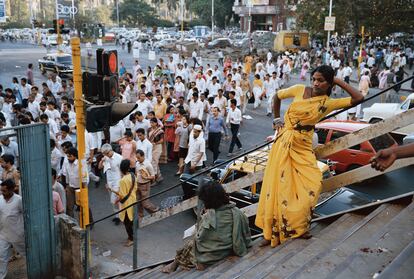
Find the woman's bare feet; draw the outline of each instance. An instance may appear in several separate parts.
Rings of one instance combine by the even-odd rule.
[[[306,232],[299,237],[303,239],[308,239],[312,238],[312,234],[310,232]]]
[[[263,247],[268,246],[272,243],[270,242],[272,241],[264,239],[260,242],[259,247]]]
[[[206,266],[202,264],[198,263],[196,265],[196,269],[199,271],[201,271],[205,270]]]
[[[169,273],[168,274],[172,272],[176,271],[177,267],[178,269],[178,264],[174,259],[174,261],[167,265],[162,268],[161,272],[165,273]]]

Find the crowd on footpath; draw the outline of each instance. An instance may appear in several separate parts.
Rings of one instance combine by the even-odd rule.
[[[300,79],[307,80],[307,73],[314,68],[324,64],[330,65],[335,71],[336,77],[349,83],[352,79],[359,52],[349,53],[347,45],[339,42],[328,50],[320,46],[313,46],[310,50],[293,53],[286,52],[275,56],[270,50],[262,57],[250,54],[236,59],[217,51],[217,64],[200,65],[199,56],[196,49],[189,58],[182,57],[176,62],[172,56],[165,60],[161,57],[154,67],[141,68],[139,60],[135,60],[132,69],[127,69],[121,61],[119,69],[119,103],[137,103],[135,111],[109,129],[109,133],[85,133],[85,157],[83,177],[78,176],[78,157],[74,103],[74,87],[72,79],[64,79],[50,73],[46,82],[36,81],[33,76],[33,64],[29,64],[23,78],[13,77],[9,85],[0,84],[0,129],[35,123],[44,123],[49,125],[52,174],[53,178],[53,210],[55,214],[65,213],[75,217],[75,193],[81,182],[86,185],[93,181],[97,186],[104,173],[109,200],[114,212],[150,195],[151,188],[163,180],[160,165],[170,163],[177,164],[176,176],[197,171],[207,164],[207,148],[211,151],[213,164],[219,158],[222,139],[230,141],[227,152],[229,158],[243,149],[239,130],[248,106],[254,110],[264,106],[268,116],[272,116],[272,100],[277,91],[289,83],[293,75],[299,74]],[[5,274],[11,245],[20,253],[24,239],[22,209],[20,190],[19,158],[17,142],[12,130],[0,131],[1,165],[0,173],[2,194],[0,198],[0,279]],[[409,47],[404,49],[377,45],[373,42],[361,51],[362,61],[359,65],[359,91],[365,96],[369,94],[369,88],[376,87],[383,89],[394,83],[401,81],[413,65],[413,50]],[[132,228],[133,212],[131,207],[113,219],[114,224],[124,223],[128,236],[127,246],[132,245]],[[152,214],[160,209],[148,199],[139,205],[139,218],[144,217],[144,210]],[[350,120],[358,118],[360,108],[348,111]],[[391,94],[397,94],[400,88],[396,88],[396,92],[388,94],[384,101],[392,101]],[[16,223],[11,224],[6,214],[15,217]],[[334,94],[338,93],[339,89],[334,89]]]

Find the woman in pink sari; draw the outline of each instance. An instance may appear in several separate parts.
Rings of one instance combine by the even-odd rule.
[[[304,59],[304,61],[302,65],[300,77],[301,80],[305,80],[306,79],[306,75],[310,67],[310,65],[307,59]]]

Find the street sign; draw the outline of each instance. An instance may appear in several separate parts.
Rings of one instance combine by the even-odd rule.
[[[6,22],[6,9],[5,0],[0,0],[0,22],[2,22],[2,23]]]
[[[327,16],[326,18],[325,16],[325,21],[324,30],[327,31],[334,31],[335,29],[335,17],[330,16],[332,17]]]

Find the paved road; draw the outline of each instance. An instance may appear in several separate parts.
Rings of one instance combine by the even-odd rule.
[[[183,231],[194,224],[195,220],[192,211],[187,211],[158,223],[149,226],[138,231],[138,261],[140,266],[174,257],[176,249],[182,246],[182,239]],[[109,220],[96,224],[91,234],[93,260],[92,265],[95,276],[109,275],[130,269],[132,265],[132,248],[122,247],[126,239],[126,234],[122,225],[116,226]],[[41,58],[46,52],[43,48],[23,43],[0,43],[0,84],[7,88],[13,76],[23,77],[28,63],[35,63],[34,75],[35,82],[39,83],[46,80],[37,68],[37,59]],[[247,112],[253,119],[244,121],[240,130],[243,147],[248,149],[263,142],[266,136],[271,135],[271,118],[266,116],[264,107],[254,110],[248,106]],[[99,188],[90,187],[90,204],[96,220],[113,212],[109,203],[109,196],[102,184]],[[177,168],[175,162],[160,166],[166,180],[151,189],[153,194],[177,183],[179,179],[173,175]],[[127,69],[131,69],[133,62],[132,56],[125,51],[119,50],[119,60],[124,61]],[[160,204],[166,197],[182,195],[181,189],[179,188],[159,196],[152,201],[156,204]],[[222,152],[220,158],[226,158],[229,142],[223,142],[221,148]],[[139,60],[143,68],[155,64],[144,57]],[[299,80],[297,76],[293,75],[290,85],[304,82]],[[289,104],[289,101],[282,101],[282,112],[284,112]],[[111,251],[111,255],[107,257],[101,256],[104,251]],[[366,107],[380,100],[373,100],[362,106]],[[208,151],[207,157],[211,160],[212,154]],[[369,93],[375,93],[379,90],[373,89]],[[204,63],[212,62],[205,59]]]

